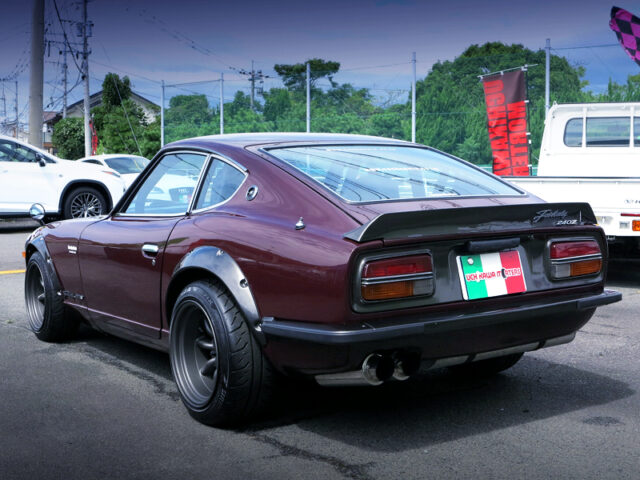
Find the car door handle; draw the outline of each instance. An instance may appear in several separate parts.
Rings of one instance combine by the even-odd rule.
[[[158,255],[159,249],[158,245],[152,244],[144,244],[142,247],[142,251],[146,254],[152,256]]]

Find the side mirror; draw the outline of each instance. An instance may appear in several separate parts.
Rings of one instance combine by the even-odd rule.
[[[38,165],[39,163],[40,167],[44,167],[46,166],[46,162],[44,158],[42,156],[38,155],[37,157]]]
[[[42,225],[46,224],[45,223],[44,221],[45,213],[44,207],[40,204],[39,203],[35,203],[30,207],[29,214],[31,218],[37,221]]]

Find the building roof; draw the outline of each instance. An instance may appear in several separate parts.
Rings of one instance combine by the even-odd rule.
[[[101,90],[90,95],[89,100],[90,106],[95,106],[102,103],[102,90]],[[132,91],[131,96],[132,98],[137,100],[160,108],[158,105],[144,97]],[[68,110],[77,108],[83,106],[84,98],[72,104],[67,107]]]

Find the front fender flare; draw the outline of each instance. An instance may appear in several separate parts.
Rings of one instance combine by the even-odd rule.
[[[60,280],[54,267],[52,259],[45,242],[44,236],[40,232],[41,227],[30,235],[25,245],[25,251],[29,252],[30,248],[34,249],[42,255],[44,259],[56,291],[58,294],[62,289]],[[25,263],[28,265],[30,254],[25,258]]]
[[[195,249],[184,256],[175,268],[167,291],[171,291],[175,280],[188,270],[205,270],[220,280],[230,292],[244,316],[250,329],[260,342],[264,344],[264,335],[261,329],[261,318],[249,284],[239,265],[235,261],[226,251],[214,246],[203,246]]]

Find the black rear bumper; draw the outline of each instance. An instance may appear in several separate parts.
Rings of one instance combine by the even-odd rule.
[[[293,370],[305,373],[320,373],[357,368],[364,357],[372,352],[402,349],[418,352],[422,359],[428,358],[433,359],[484,352],[542,341],[574,333],[590,319],[596,307],[613,303],[622,299],[621,293],[610,289],[598,294],[530,303],[520,306],[486,311],[451,314],[443,313],[421,317],[393,318],[346,327],[342,326],[324,325],[264,318],[261,328],[268,340],[266,353],[279,368]]]

